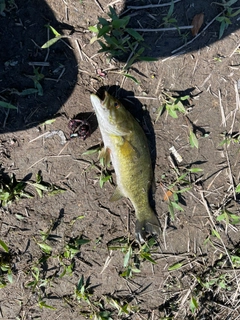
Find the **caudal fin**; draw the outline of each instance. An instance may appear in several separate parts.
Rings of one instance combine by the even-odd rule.
[[[153,212],[151,216],[151,217],[147,219],[140,221],[141,220],[136,220],[135,230],[136,238],[140,243],[143,243],[146,239],[148,235],[160,235],[160,233],[161,229],[159,221],[157,217]]]

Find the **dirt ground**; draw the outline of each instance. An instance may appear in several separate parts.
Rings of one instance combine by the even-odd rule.
[[[178,26],[189,26],[195,15],[204,12],[204,22],[198,37],[194,41],[189,28],[180,35],[177,31],[142,33],[147,43],[146,55],[155,57],[158,61],[134,63],[129,72],[140,84],[120,73],[125,61],[108,60],[105,53],[98,53],[99,43],[89,43],[93,35],[87,28],[96,24],[99,16],[107,18],[110,3],[119,14],[124,13],[131,16],[130,25],[135,28],[160,28],[162,18],[167,14],[169,7],[150,8],[139,10],[127,6],[156,4],[158,1],[89,1],[64,0],[32,1],[6,1],[6,8],[0,11],[0,100],[16,106],[17,110],[0,107],[0,140],[1,184],[7,184],[12,174],[26,183],[26,190],[34,196],[13,201],[0,209],[0,276],[2,287],[0,293],[0,319],[222,319],[238,319],[240,314],[239,250],[240,234],[239,194],[235,191],[239,181],[239,150],[240,30],[240,15],[235,16],[222,38],[218,39],[220,23],[213,19],[222,12],[222,6],[207,1],[181,0],[175,4],[173,14]],[[101,144],[101,137],[90,101],[90,94],[104,88],[119,98],[141,123],[148,138],[154,165],[156,190],[155,197],[155,208],[162,226],[162,234],[150,251],[152,262],[139,254],[139,247],[134,242],[135,215],[131,203],[127,198],[113,203],[108,201],[115,188],[114,171],[110,168],[113,180],[100,187],[101,169],[97,154],[84,154],[88,149]],[[172,97],[189,95],[185,108],[188,115],[179,114],[178,118],[172,118],[166,111],[159,117],[159,107],[164,103],[165,93]],[[92,135],[85,140],[79,138],[69,139],[68,121],[75,117],[89,120]],[[41,198],[31,184],[40,170],[45,186],[53,185],[66,191],[51,196],[46,190]],[[40,49],[53,36],[47,25],[49,24],[65,37],[47,49]],[[177,203],[183,210],[174,210],[173,217],[168,203],[176,203],[173,197],[176,190],[182,190]],[[188,139],[192,131],[197,138],[198,148],[191,146]],[[173,145],[183,160],[180,164],[170,150]],[[24,95],[25,89],[37,89],[36,93]],[[126,262],[126,254],[131,248],[133,257]],[[134,273],[125,277],[121,274],[127,269]],[[228,133],[229,143],[223,143],[224,133]],[[53,123],[42,123],[55,118]],[[194,172],[193,167],[203,171]],[[233,7],[240,6],[240,0]]]

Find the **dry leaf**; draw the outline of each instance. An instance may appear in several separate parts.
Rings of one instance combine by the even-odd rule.
[[[202,13],[195,15],[192,21],[192,24],[193,28],[191,29],[193,37],[194,35],[195,37],[198,33],[203,23],[204,19],[204,14]]]
[[[172,196],[173,192],[169,190],[166,192],[165,191],[164,200],[164,201],[168,201],[171,196]]]

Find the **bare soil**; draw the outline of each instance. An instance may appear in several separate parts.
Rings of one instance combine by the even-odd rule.
[[[224,132],[238,133],[240,120],[239,110],[240,46],[239,16],[235,17],[222,39],[218,39],[219,25],[217,21],[210,23],[220,12],[221,7],[208,1],[181,1],[175,4],[174,15],[179,26],[190,25],[195,14],[205,12],[201,35],[189,45],[179,49],[185,42],[193,38],[188,29],[184,37],[175,31],[160,33],[143,33],[147,43],[146,55],[159,58],[153,62],[136,62],[129,71],[141,84],[137,83],[119,73],[124,62],[108,60],[104,53],[98,53],[99,47],[97,42],[90,44],[92,34],[87,28],[96,24],[98,15],[107,18],[109,1],[85,1],[69,1],[6,1],[6,9],[0,17],[0,35],[2,47],[0,51],[0,100],[17,106],[17,110],[0,108],[0,141],[1,179],[6,182],[13,173],[18,180],[33,181],[40,170],[44,181],[64,189],[65,193],[49,196],[46,192],[41,199],[37,193],[30,199],[20,199],[0,209],[0,239],[8,245],[13,281],[0,290],[0,319],[82,319],[96,316],[98,310],[112,311],[111,319],[236,319],[239,315],[239,263],[230,262],[230,256],[240,257],[239,248],[240,239],[239,225],[216,220],[225,209],[240,217],[238,195],[234,191],[239,182],[239,143],[222,144]],[[163,231],[152,256],[156,264],[146,261],[140,263],[141,272],[128,279],[122,277],[125,253],[120,250],[109,250],[108,243],[119,237],[134,239],[135,217],[130,201],[126,199],[113,203],[108,200],[114,189],[115,176],[112,169],[113,183],[106,182],[100,189],[99,182],[101,168],[96,154],[83,155],[88,149],[101,143],[101,137],[89,98],[90,94],[104,88],[119,98],[141,123],[148,137],[154,165],[156,187],[155,206]],[[177,178],[177,174],[196,167],[204,171],[186,175],[192,189],[181,194],[179,204],[185,211],[174,211],[174,219],[170,215],[165,193],[167,189]],[[155,9],[129,10],[125,13],[132,16],[130,23],[132,27],[157,28],[170,7]],[[165,113],[156,121],[164,97],[163,91],[174,97],[188,94],[187,117],[180,114],[176,120]],[[75,117],[88,120],[91,126],[92,135],[85,140],[79,138],[69,139],[68,121]],[[74,291],[82,275],[91,282],[91,301],[103,303],[100,308],[74,298]],[[64,247],[80,238],[91,240],[82,246],[72,259],[63,257]],[[36,68],[44,77],[40,82],[43,92],[39,94],[21,95],[22,90],[34,88],[33,75]],[[45,27],[48,23],[60,33],[68,36],[47,49],[40,48],[53,34]],[[133,306],[129,314],[119,312],[108,302],[110,298]],[[119,13],[126,11],[128,5],[144,5],[146,1],[116,1],[115,8]],[[37,266],[43,286],[28,286],[34,278],[31,270]],[[198,137],[199,147],[194,149],[189,142],[190,129]],[[184,160],[179,164],[168,149],[174,146]],[[45,255],[38,244],[44,242],[53,248],[50,255]],[[6,259],[6,254],[0,245],[0,268]],[[73,263],[72,272],[62,275],[64,266]],[[193,313],[190,309],[191,297],[197,300],[197,307]],[[67,139],[64,143],[58,134],[47,135],[55,131],[63,133]],[[178,262],[183,265],[172,272],[168,268]],[[49,233],[47,240],[43,241],[41,232]],[[44,121],[55,118],[55,122],[43,125]],[[98,68],[104,72],[104,77],[98,74]],[[28,184],[25,190],[34,193]],[[219,284],[224,278],[225,287]],[[214,237],[212,229],[217,231]]]

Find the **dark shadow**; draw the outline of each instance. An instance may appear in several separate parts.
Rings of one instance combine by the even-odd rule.
[[[157,58],[164,57],[168,57],[172,55],[194,51],[212,44],[225,38],[240,27],[240,20],[238,20],[239,15],[230,18],[231,22],[225,30],[220,40],[219,40],[220,22],[215,20],[218,15],[222,17],[224,12],[225,7],[221,5],[222,1],[213,1],[205,0],[197,1],[187,0],[175,2],[172,14],[169,14],[170,5],[156,7],[156,5],[167,3],[171,3],[171,1],[159,1],[155,0],[151,1],[138,1],[126,0],[124,7],[119,17],[130,16],[130,20],[127,26],[136,29],[141,34],[144,39],[144,43],[145,49],[143,55]],[[204,20],[202,26],[199,31],[200,35],[197,35],[195,41],[191,29],[181,29],[168,31],[146,32],[141,32],[141,29],[148,29],[155,30],[160,28],[185,27],[191,26],[194,16],[204,13]],[[236,12],[240,5],[239,0],[230,7],[233,8],[232,13]],[[184,45],[192,40],[192,42],[185,46]],[[139,45],[137,49],[144,45]],[[126,62],[126,59],[121,60]]]
[[[4,101],[10,103],[19,109],[15,110],[4,108],[0,108],[0,133],[29,129],[43,122],[47,119],[51,119],[69,97],[76,84],[78,71],[77,64],[73,51],[68,45],[68,40],[59,41],[49,50],[40,48],[48,39],[48,31],[50,39],[54,37],[51,31],[45,26],[49,24],[61,34],[65,29],[70,33],[73,27],[66,24],[62,24],[56,20],[52,11],[45,1],[41,0],[30,1],[16,0],[16,6],[10,6],[6,0],[7,8],[0,17],[0,36],[1,40],[0,61],[0,101]],[[40,86],[37,93],[23,95],[25,89],[34,89],[36,84],[33,77],[37,78],[37,73],[45,75],[43,79],[39,81],[43,91],[42,96]]]
[[[56,230],[62,221],[64,217],[64,209],[62,208],[59,213],[59,215],[55,221],[54,222],[52,229],[52,231]]]

